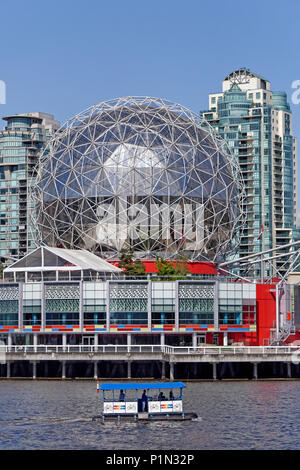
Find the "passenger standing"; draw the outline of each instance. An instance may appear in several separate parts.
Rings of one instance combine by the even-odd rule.
[[[146,410],[147,399],[146,390],[144,390],[142,396],[142,411],[145,412]]]

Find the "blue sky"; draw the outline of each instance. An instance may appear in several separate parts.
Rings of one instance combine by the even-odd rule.
[[[51,113],[62,122],[95,103],[120,96],[141,95],[161,97],[177,102],[197,112],[208,107],[208,93],[220,91],[223,78],[231,71],[240,67],[246,67],[270,80],[274,91],[281,90],[286,91],[290,102],[292,93],[291,84],[294,80],[300,80],[298,24],[300,15],[300,2],[296,0],[253,0],[249,2],[233,0],[222,1],[170,0],[117,0],[113,1],[91,0],[52,0],[48,2],[33,0],[16,0],[12,2],[1,2],[1,20],[0,79],[5,81],[7,89],[6,105],[0,105],[0,116],[21,112],[40,111]],[[294,135],[300,139],[300,104],[291,105],[294,117]]]
[[[300,9],[300,1],[258,1],[244,2],[233,0],[211,2],[198,0],[179,1],[175,0],[116,0],[111,2],[99,0],[52,0],[48,2],[33,0],[17,0],[13,2],[1,2],[1,42],[0,79],[5,81],[7,86],[7,105],[0,105],[0,115],[17,112],[40,111],[53,113],[61,122],[96,102],[125,95],[153,95],[176,101],[196,111],[207,107],[208,93],[220,90],[222,79],[234,69],[245,66],[271,80],[273,90],[285,90],[290,98],[292,81],[300,78],[298,24]],[[300,105],[294,107],[296,134],[300,124]]]

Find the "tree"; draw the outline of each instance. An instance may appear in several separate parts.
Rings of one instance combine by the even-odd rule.
[[[159,276],[165,277],[165,280],[169,280],[173,278],[180,279],[184,279],[189,272],[187,261],[187,257],[181,255],[173,262],[167,260],[160,256],[156,256],[156,263],[157,271]]]
[[[190,271],[189,272],[188,261],[188,257],[185,255],[181,255],[183,254],[177,256],[175,263],[178,276],[179,275],[181,275],[185,277]]]
[[[118,264],[119,268],[123,269],[126,275],[130,276],[143,275],[145,274],[145,267],[143,263],[139,260],[133,260],[133,251],[131,250],[122,249],[121,252],[120,256],[120,260]]]
[[[174,265],[173,264],[162,257],[161,256],[157,256],[156,259],[156,266],[158,271],[158,275],[163,276],[174,276],[176,273],[176,269]]]

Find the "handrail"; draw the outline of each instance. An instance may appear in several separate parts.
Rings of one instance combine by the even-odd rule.
[[[180,346],[158,345],[128,345],[123,345],[0,345],[0,355],[4,353],[24,353],[43,353],[47,354],[56,353],[63,353],[67,354],[78,353],[86,353],[90,354],[99,353],[122,353],[126,354],[135,353],[160,353],[172,355],[194,354],[201,355],[243,355],[261,354],[265,355],[270,354],[279,354],[281,353],[292,354],[300,350],[300,346],[211,346]]]

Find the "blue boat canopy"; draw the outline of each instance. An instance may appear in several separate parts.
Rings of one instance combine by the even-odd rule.
[[[185,384],[181,382],[171,382],[169,383],[118,383],[114,384],[110,383],[102,384],[100,388],[100,390],[128,390],[132,389],[139,390],[143,389],[141,390],[147,389],[145,390],[154,389],[165,389],[182,388],[186,388]]]

